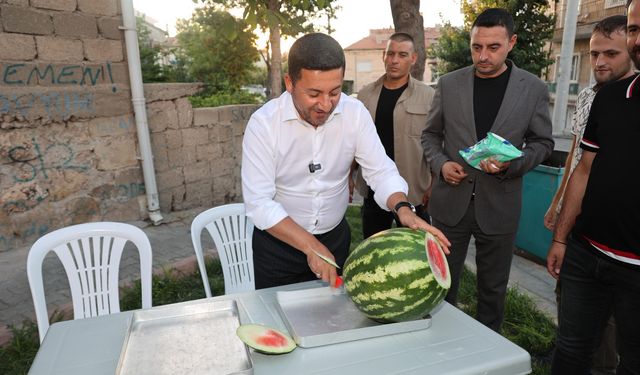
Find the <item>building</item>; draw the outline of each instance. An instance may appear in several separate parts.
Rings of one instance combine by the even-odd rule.
[[[175,63],[176,58],[173,51],[178,45],[177,38],[169,36],[168,31],[164,30],[157,26],[158,21],[150,17],[143,13],[136,10],[135,15],[143,24],[149,33],[148,38],[151,47],[159,46],[163,53],[159,56],[158,64],[166,66]]]
[[[389,38],[395,31],[392,27],[382,29],[371,29],[368,36],[360,40],[345,48],[346,67],[345,74],[345,82],[351,82],[353,88],[353,92],[356,92],[365,85],[375,80],[385,73],[383,58],[383,53],[385,49]],[[440,34],[440,26],[425,28],[425,48],[429,48],[438,38]],[[424,82],[431,82],[435,80],[435,60],[427,58],[424,75]]]
[[[570,76],[569,99],[567,110],[567,121],[562,134],[570,135],[570,119],[575,107],[575,101],[579,92],[584,88],[592,85],[594,81],[591,71],[590,65],[589,42],[592,30],[597,22],[608,16],[624,14],[626,0],[580,0],[578,7],[578,17],[572,65]],[[553,102],[555,92],[557,71],[562,43],[567,4],[567,0],[560,0],[555,4],[556,26],[550,46],[550,53],[555,62],[549,68],[547,76]]]

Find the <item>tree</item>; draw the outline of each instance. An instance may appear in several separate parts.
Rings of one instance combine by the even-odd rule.
[[[517,66],[534,74],[540,76],[543,70],[553,62],[549,57],[549,53],[544,50],[544,45],[552,36],[555,23],[555,17],[547,14],[549,6],[548,0],[466,0],[461,3],[464,17],[464,28],[453,27],[449,24],[445,25],[442,33],[436,45],[429,51],[430,55],[438,59],[437,73],[441,74],[472,64],[469,50],[470,32],[471,26],[477,15],[488,8],[499,7],[507,9],[514,16],[515,31],[517,35],[517,44],[508,56]]]
[[[163,68],[159,62],[162,56],[162,52],[160,46],[154,45],[150,37],[151,32],[145,23],[143,17],[136,17],[137,33],[141,67],[143,82],[151,83],[152,82],[166,82],[167,78]]]
[[[334,17],[336,8],[334,4],[338,0],[192,0],[196,2],[202,2],[206,4],[219,4],[229,8],[244,8],[243,19],[253,27],[257,27],[264,32],[268,32],[269,38],[266,62],[269,74],[269,98],[278,96],[282,91],[282,57],[280,42],[282,36],[288,36],[295,37],[302,33],[313,31],[314,28],[310,21],[320,17],[325,17],[329,20]]]
[[[185,64],[191,78],[208,84],[209,92],[216,92],[224,90],[237,90],[250,79],[254,64],[259,57],[258,52],[254,45],[256,37],[246,22],[235,18],[227,12],[220,11],[210,5],[199,9],[194,12],[191,19],[178,21],[177,26],[179,47],[177,60]]]
[[[411,75],[418,80],[423,80],[426,57],[424,35],[424,22],[419,10],[420,4],[420,0],[390,0],[390,3],[394,26],[396,32],[403,32],[411,35],[414,40],[414,44],[417,54],[417,60],[411,71]]]

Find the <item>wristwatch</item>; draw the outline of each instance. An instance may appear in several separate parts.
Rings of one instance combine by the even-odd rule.
[[[396,215],[398,214],[398,210],[403,207],[407,207],[410,208],[413,213],[416,213],[416,209],[414,205],[409,202],[405,201],[400,201],[402,202],[397,203],[393,211]]]

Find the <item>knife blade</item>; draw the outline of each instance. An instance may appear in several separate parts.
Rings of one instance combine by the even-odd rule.
[[[314,250],[312,250],[314,253],[324,261],[329,264],[337,268],[338,269],[340,268],[334,261],[327,257]]]

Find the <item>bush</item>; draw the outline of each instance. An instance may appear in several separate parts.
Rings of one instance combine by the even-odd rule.
[[[193,96],[189,98],[191,103],[194,108],[209,107],[215,107],[236,104],[260,104],[264,101],[260,95],[250,93],[240,90],[236,91],[221,91],[214,94]]]

